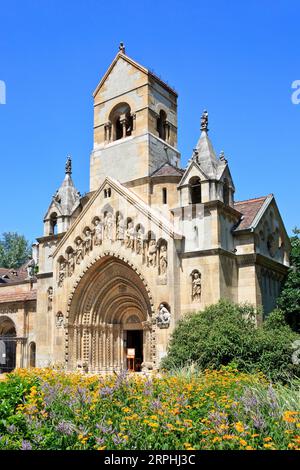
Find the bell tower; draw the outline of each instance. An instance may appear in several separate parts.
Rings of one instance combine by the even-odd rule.
[[[90,164],[90,191],[96,190],[100,185],[106,176],[110,176],[124,183],[136,180],[150,176],[166,162],[178,167],[180,157],[177,147],[177,95],[175,91],[150,71],[133,60],[126,55],[123,43],[121,42],[118,53],[94,92],[94,141]]]

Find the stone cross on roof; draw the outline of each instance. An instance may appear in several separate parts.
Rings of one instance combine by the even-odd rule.
[[[125,46],[123,42],[120,42],[119,47],[119,51],[124,54],[125,54]]]

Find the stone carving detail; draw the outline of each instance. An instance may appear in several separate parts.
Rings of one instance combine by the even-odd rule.
[[[26,267],[27,273],[27,278],[30,279],[34,278],[35,274],[35,268],[36,264],[34,260],[35,259],[30,259]]]
[[[208,113],[205,109],[201,117],[201,130],[207,132],[208,132]]]
[[[53,294],[53,288],[54,287],[50,286],[47,291],[48,297],[48,311],[51,311],[52,310]]]
[[[116,223],[116,240],[119,241],[123,242],[124,238],[124,226],[123,219],[121,215],[122,214],[118,214],[117,216]]]
[[[83,259],[83,254],[82,241],[80,237],[78,237],[76,241],[76,248],[75,252],[76,264],[80,264]]]
[[[156,241],[157,240],[151,239],[148,244],[147,257],[147,266],[150,267],[156,267],[157,261],[157,245]]]
[[[56,327],[58,328],[62,328],[64,325],[64,316],[62,312],[58,312],[56,315]]]
[[[201,298],[201,275],[198,270],[194,270],[191,274],[192,282],[192,301],[196,302],[200,302]]]
[[[74,272],[75,268],[75,254],[72,248],[70,248],[70,251],[68,253],[68,276],[72,276]]]
[[[164,244],[163,243],[160,247],[159,256],[159,274],[162,276],[166,276],[167,272],[168,261],[167,258],[167,246]]]
[[[63,258],[61,258],[59,264],[58,284],[59,287],[61,287],[63,283],[66,276],[66,260]]]
[[[84,253],[85,255],[89,255],[92,249],[92,234],[90,229],[88,228],[86,228],[85,232],[84,249]]]
[[[170,312],[166,306],[165,304],[161,303],[159,307],[159,311],[157,317],[157,326],[160,328],[168,328],[170,324],[171,316]]]
[[[58,260],[58,285],[61,286],[65,278],[73,276],[76,266],[81,264],[85,257],[90,255],[93,251],[95,247],[99,246],[108,241],[121,243],[124,247],[141,256],[140,262],[144,264],[149,268],[155,269],[157,276],[157,284],[167,284],[168,258],[168,244],[166,240],[161,238],[157,241],[156,234],[150,230],[145,238],[144,226],[140,223],[136,224],[133,218],[129,218],[125,221],[123,215],[119,212],[113,213],[111,207],[110,210],[105,211],[103,216],[96,216],[91,222],[91,228],[87,226],[83,231],[82,235],[75,238],[73,246],[68,246],[65,252],[65,256],[61,255]]]
[[[138,254],[142,254],[143,252],[143,231],[141,227],[140,226],[137,230],[136,243],[136,253]]]
[[[103,224],[101,220],[102,219],[96,218],[94,222],[95,226],[94,233],[94,245],[98,246],[102,244],[103,236]]]
[[[133,223],[130,219],[127,224],[126,235],[126,241],[125,243],[127,248],[132,249],[134,249],[134,228]]]
[[[112,229],[113,225],[112,214],[108,212],[109,213],[105,213],[104,218],[104,238],[105,240],[112,239]]]

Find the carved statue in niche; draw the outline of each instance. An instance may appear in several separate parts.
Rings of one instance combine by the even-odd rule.
[[[136,245],[136,253],[138,254],[142,254],[143,250],[143,233],[141,228],[139,228],[137,232]]]
[[[75,268],[75,255],[74,251],[72,251],[68,253],[68,275],[71,276],[73,275]]]
[[[91,231],[90,229],[86,229],[85,232],[85,241],[84,239],[85,254],[88,255],[92,249],[92,236]]]
[[[192,275],[192,301],[200,301],[201,299],[201,276],[199,272],[197,271],[193,271]]]
[[[79,237],[76,242],[76,248],[75,252],[76,260],[76,264],[80,264],[83,259],[83,254],[82,241]]]
[[[97,247],[98,246],[102,244],[103,232],[103,224],[101,220],[99,219],[95,219],[94,225],[95,223],[94,236],[94,243]]]
[[[48,311],[52,310],[53,294],[53,288],[54,287],[50,286],[47,291],[48,297]]]
[[[161,328],[165,328],[169,327],[170,323],[171,315],[169,311],[164,304],[160,304],[159,309],[159,311],[157,317],[157,326]]]
[[[159,274],[163,276],[167,274],[167,268],[168,264],[167,255],[167,246],[164,244],[162,244],[160,248],[159,259]]]
[[[66,276],[66,265],[67,265],[65,260],[64,259],[60,261],[59,265],[58,282],[58,286],[61,287]]]
[[[147,266],[150,267],[154,267],[156,266],[157,252],[157,245],[155,240],[151,239],[149,242],[149,244],[147,256]]]
[[[63,312],[58,312],[56,316],[56,327],[59,328],[63,327],[64,325],[64,317],[62,313]]]
[[[124,239],[124,225],[123,220],[121,215],[119,215],[117,216],[116,225],[116,240],[123,241]]]
[[[106,213],[104,217],[104,239],[108,239],[107,240],[112,238],[112,229],[113,225],[112,214],[110,213]]]
[[[30,259],[26,267],[27,272],[27,276],[29,280],[35,276],[35,262],[33,258],[31,259]]]
[[[126,235],[126,247],[132,249],[134,248],[134,229],[133,222],[131,221],[129,221],[127,226]]]

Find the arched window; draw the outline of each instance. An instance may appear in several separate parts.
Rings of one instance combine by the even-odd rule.
[[[111,112],[109,118],[109,122],[111,122],[112,128],[112,140],[118,140],[129,136],[132,134],[133,126],[133,115],[131,114],[131,110],[130,106],[126,103],[121,103],[114,108]]]
[[[166,111],[161,110],[157,119],[157,128],[158,134],[161,139],[166,140],[166,124],[167,116],[165,112]]]
[[[227,178],[225,178],[223,182],[223,200],[224,204],[229,205],[229,184]]]
[[[56,235],[57,233],[57,212],[56,214],[55,212],[50,215],[50,231],[49,235]]]
[[[190,203],[195,204],[200,203],[202,202],[201,189],[201,181],[199,177],[192,177],[189,182],[190,192]]]

